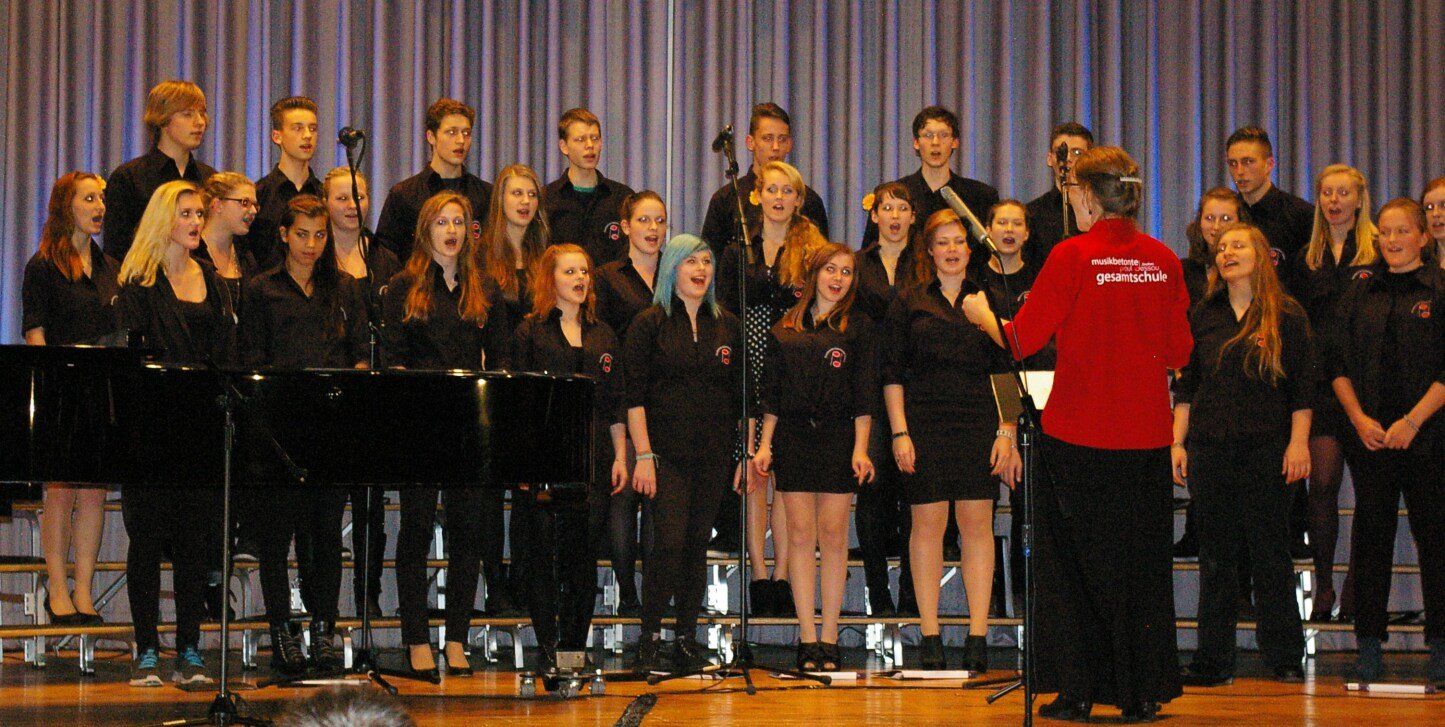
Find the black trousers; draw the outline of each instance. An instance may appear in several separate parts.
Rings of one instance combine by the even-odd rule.
[[[658,633],[661,629],[662,614],[670,600],[676,605],[678,638],[694,638],[706,584],[706,553],[713,524],[718,515],[720,502],[730,480],[730,459],[681,461],[663,457],[657,461],[657,491],[653,503],[655,519],[655,539],[650,557],[644,561],[641,626],[644,633]]]
[[[463,642],[468,632],[479,578],[484,526],[484,512],[488,506],[495,506],[499,512],[502,489],[449,488],[441,492],[445,508],[445,551],[448,560],[445,617],[447,640]],[[432,543],[438,493],[437,488],[415,487],[400,490],[400,523],[396,551],[396,577],[403,642],[408,645],[428,644],[427,565],[428,548]]]
[[[126,568],[128,597],[138,652],[159,647],[158,631],[160,588],[160,568],[164,551],[169,551],[173,560],[173,585],[177,626],[176,647],[199,646],[201,623],[205,615],[204,592],[208,572],[220,565],[220,542],[222,499],[219,488],[128,485],[122,489],[122,513],[129,541]]]
[[[1369,452],[1354,436],[1346,439],[1346,453],[1354,482],[1356,506],[1352,537],[1356,636],[1388,639],[1388,608],[1400,501],[1402,494],[1418,555],[1422,593],[1426,615],[1425,640],[1445,638],[1445,474],[1445,447],[1440,436],[1417,437],[1410,449]],[[1442,435],[1427,426],[1425,435]]]
[[[1121,706],[1147,701],[1166,702],[1181,694],[1174,616],[1172,560],[1172,485],[1168,449],[1108,450],[1077,446],[1045,435],[1041,438],[1044,470],[1035,487],[1037,604],[1036,609],[1037,679],[1039,692],[1059,692],[1071,698]]]
[[[386,541],[384,495],[382,488],[350,487],[346,492],[350,503],[352,518],[352,549],[354,562],[353,577],[353,599],[359,616],[365,607],[362,595],[366,592],[373,602],[379,599]]]
[[[314,620],[333,622],[337,619],[342,566],[341,559],[341,526],[347,493],[343,488],[320,485],[302,487],[249,489],[241,495],[247,502],[249,531],[258,548],[259,578],[268,622],[275,624],[283,623],[291,617],[288,559],[293,539],[296,539],[298,561],[309,564],[305,572],[301,573],[305,606]]]
[[[526,599],[536,638],[540,645],[558,645],[566,649],[580,649],[585,646],[595,603],[597,579],[597,560],[590,531],[593,510],[606,514],[605,499],[599,500],[598,488],[592,487],[589,492],[554,491],[541,496],[535,491],[516,491],[512,514],[514,529],[526,529],[528,550],[523,556],[527,580]],[[600,495],[604,499],[608,492],[601,490]]]
[[[1294,595],[1294,570],[1290,555],[1290,516],[1295,487],[1285,483],[1281,470],[1286,442],[1269,440],[1219,443],[1190,442],[1188,453],[1189,487],[1194,499],[1200,551],[1199,644],[1192,664],[1199,672],[1226,675],[1234,674],[1237,618],[1241,567],[1248,568],[1252,576],[1258,622],[1257,637],[1265,661],[1272,669],[1299,665],[1305,653],[1301,619]],[[1243,553],[1249,553],[1248,562],[1240,563]]]
[[[912,599],[913,590],[908,542],[911,534],[911,510],[903,498],[901,478],[891,454],[891,434],[876,418],[869,437],[869,455],[875,465],[876,479],[858,490],[855,509],[855,523],[864,566],[865,581],[870,592],[889,593],[888,554],[894,545],[899,545],[900,561],[899,602]]]
[[[653,501],[638,494],[629,483],[628,487],[608,499],[606,524],[608,539],[607,553],[619,586],[621,600],[628,602],[639,602],[636,579],[636,563],[639,558],[645,562],[652,550],[655,536],[654,531]]]

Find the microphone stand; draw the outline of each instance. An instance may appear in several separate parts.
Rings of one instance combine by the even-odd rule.
[[[1048,472],[1038,439],[1042,432],[1040,413],[1028,389],[1022,360],[1009,351],[1010,369],[1019,391],[1022,409],[1018,422],[1018,446],[1022,460],[1022,481],[1016,485],[1020,488],[1023,516],[1021,530],[1024,590],[1022,668],[1017,676],[972,681],[964,684],[962,688],[973,689],[999,685],[1005,685],[985,700],[991,704],[1021,687],[1024,692],[1024,727],[1031,727],[1033,719],[1035,651],[1036,643],[1034,632],[1035,587],[1033,554],[1034,499],[1033,486],[1041,469],[1047,477]],[[1005,263],[996,246],[986,234],[978,234],[985,247],[998,262],[1005,295],[1004,304],[1010,306],[1010,320],[1016,318],[1017,310],[1009,284]],[[999,310],[990,307],[1001,336],[1007,336]],[[1016,328],[1012,332],[1013,350],[1022,351]],[[1009,348],[1006,338],[1005,349]]]
[[[760,668],[755,661],[749,641],[751,608],[748,585],[748,495],[746,491],[747,463],[746,452],[752,447],[746,426],[749,408],[748,389],[748,362],[747,345],[745,340],[739,352],[744,374],[740,394],[744,438],[744,469],[740,483],[743,490],[739,505],[740,537],[736,566],[740,582],[739,621],[733,659],[724,664],[674,672],[665,675],[651,674],[646,680],[649,685],[697,675],[712,674],[724,679],[741,676],[744,681],[746,694],[757,694],[751,672]],[[725,172],[733,189],[737,207],[740,242],[738,286],[739,316],[745,329],[748,309],[747,294],[747,273],[754,260],[744,206],[738,182],[738,167],[730,125],[714,143],[714,150],[723,154],[727,164]],[[769,668],[769,672],[801,679],[811,680],[825,686],[831,685],[831,677],[783,668]]]
[[[1070,237],[1070,224],[1069,217],[1071,210],[1071,206],[1068,200],[1066,189],[1067,180],[1071,165],[1069,149],[1066,142],[1060,142],[1059,148],[1055,150],[1057,165],[1057,177],[1056,184],[1061,193],[1061,235],[1060,240]]]

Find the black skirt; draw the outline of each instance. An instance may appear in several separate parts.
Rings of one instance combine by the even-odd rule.
[[[850,419],[837,419],[812,422],[804,417],[780,417],[773,438],[775,486],[778,491],[789,492],[849,494],[857,492],[858,486],[852,471],[851,459],[855,434],[854,421]]]
[[[906,406],[911,438],[915,449],[915,474],[902,476],[904,497],[911,506],[958,500],[997,500],[1000,490],[999,478],[991,473],[990,455],[998,427],[998,418],[991,395],[986,388],[971,392],[964,392],[948,402],[907,401]]]

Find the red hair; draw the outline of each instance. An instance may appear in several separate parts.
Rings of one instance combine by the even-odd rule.
[[[594,270],[591,258],[582,247],[571,243],[564,243],[547,247],[531,271],[530,289],[532,300],[532,308],[531,315],[542,317],[548,315],[557,302],[556,288],[554,277],[558,261],[563,254],[580,254],[586,262],[589,275],[589,281],[586,296],[579,310],[579,318],[589,323],[595,323],[597,319],[595,312],[596,305],[595,290],[590,278]]]
[[[83,263],[70,239],[76,230],[72,208],[79,182],[88,179],[96,180],[103,192],[106,182],[99,176],[90,172],[72,171],[61,176],[54,184],[47,208],[47,217],[43,225],[39,253],[42,258],[52,263],[70,281],[76,281],[84,272]]]

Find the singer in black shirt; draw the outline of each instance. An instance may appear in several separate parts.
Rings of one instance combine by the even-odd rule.
[[[409,260],[419,212],[424,203],[433,196],[444,191],[459,193],[468,199],[474,223],[489,209],[492,185],[467,171],[464,163],[472,145],[472,136],[476,115],[472,108],[456,100],[442,97],[428,108],[425,121],[425,138],[432,151],[428,167],[416,175],[394,185],[386,198],[376,229],[376,241],[392,251],[401,262]],[[472,231],[475,237],[479,229],[478,224]]]
[[[1226,142],[1226,164],[1249,220],[1263,231],[1272,246],[1271,254],[1287,292],[1299,296],[1296,275],[1303,271],[1295,262],[1310,241],[1314,215],[1313,206],[1308,202],[1275,186],[1269,178],[1275,166],[1271,141],[1267,132],[1258,127],[1243,127],[1232,133]],[[1324,331],[1316,321],[1315,330]]]
[[[517,370],[590,376],[596,383],[594,402],[594,470],[590,486],[583,492],[543,489],[544,483],[534,483],[517,493],[514,517],[528,530],[526,578],[528,608],[544,664],[554,668],[556,649],[585,650],[590,627],[597,582],[597,544],[606,531],[611,497],[626,488],[628,479],[620,347],[610,327],[596,319],[589,259],[580,246],[564,243],[547,249],[534,272],[535,308],[516,329],[514,353]]]
[[[1319,375],[1305,310],[1282,290],[1271,260],[1269,241],[1257,227],[1236,223],[1224,229],[1215,248],[1218,285],[1193,311],[1191,327],[1195,342],[1190,361],[1175,384],[1173,465],[1175,483],[1191,489],[1200,552],[1199,647],[1180,679],[1190,686],[1219,686],[1234,676],[1235,638],[1241,567],[1248,567],[1252,575],[1261,650],[1276,679],[1291,682],[1303,681],[1304,638],[1294,595],[1294,574],[1289,549],[1289,511],[1294,484],[1309,475],[1309,430]]]
[[[259,209],[243,246],[252,253],[266,270],[283,261],[287,251],[279,236],[280,219],[284,216],[291,199],[302,194],[325,198],[322,185],[309,166],[316,149],[319,134],[317,105],[312,99],[302,96],[280,99],[269,109],[272,128],[270,139],[280,150],[278,162],[269,174],[256,181],[255,188]]]
[[[558,123],[558,145],[569,164],[560,178],[545,187],[542,194],[542,207],[551,230],[550,239],[558,243],[572,243],[583,247],[597,266],[619,259],[627,253],[627,242],[622,230],[620,209],[623,202],[634,191],[623,183],[603,177],[597,168],[603,144],[599,119],[585,108],[573,108],[564,113]]]
[[[1050,171],[1050,189],[1026,205],[1030,230],[1030,243],[1025,252],[1025,260],[1035,271],[1040,269],[1054,246],[1060,241],[1080,233],[1072,210],[1066,203],[1062,190],[1060,169],[1065,177],[1075,158],[1093,146],[1094,136],[1088,128],[1071,120],[1055,126],[1051,132],[1045,163]]]

